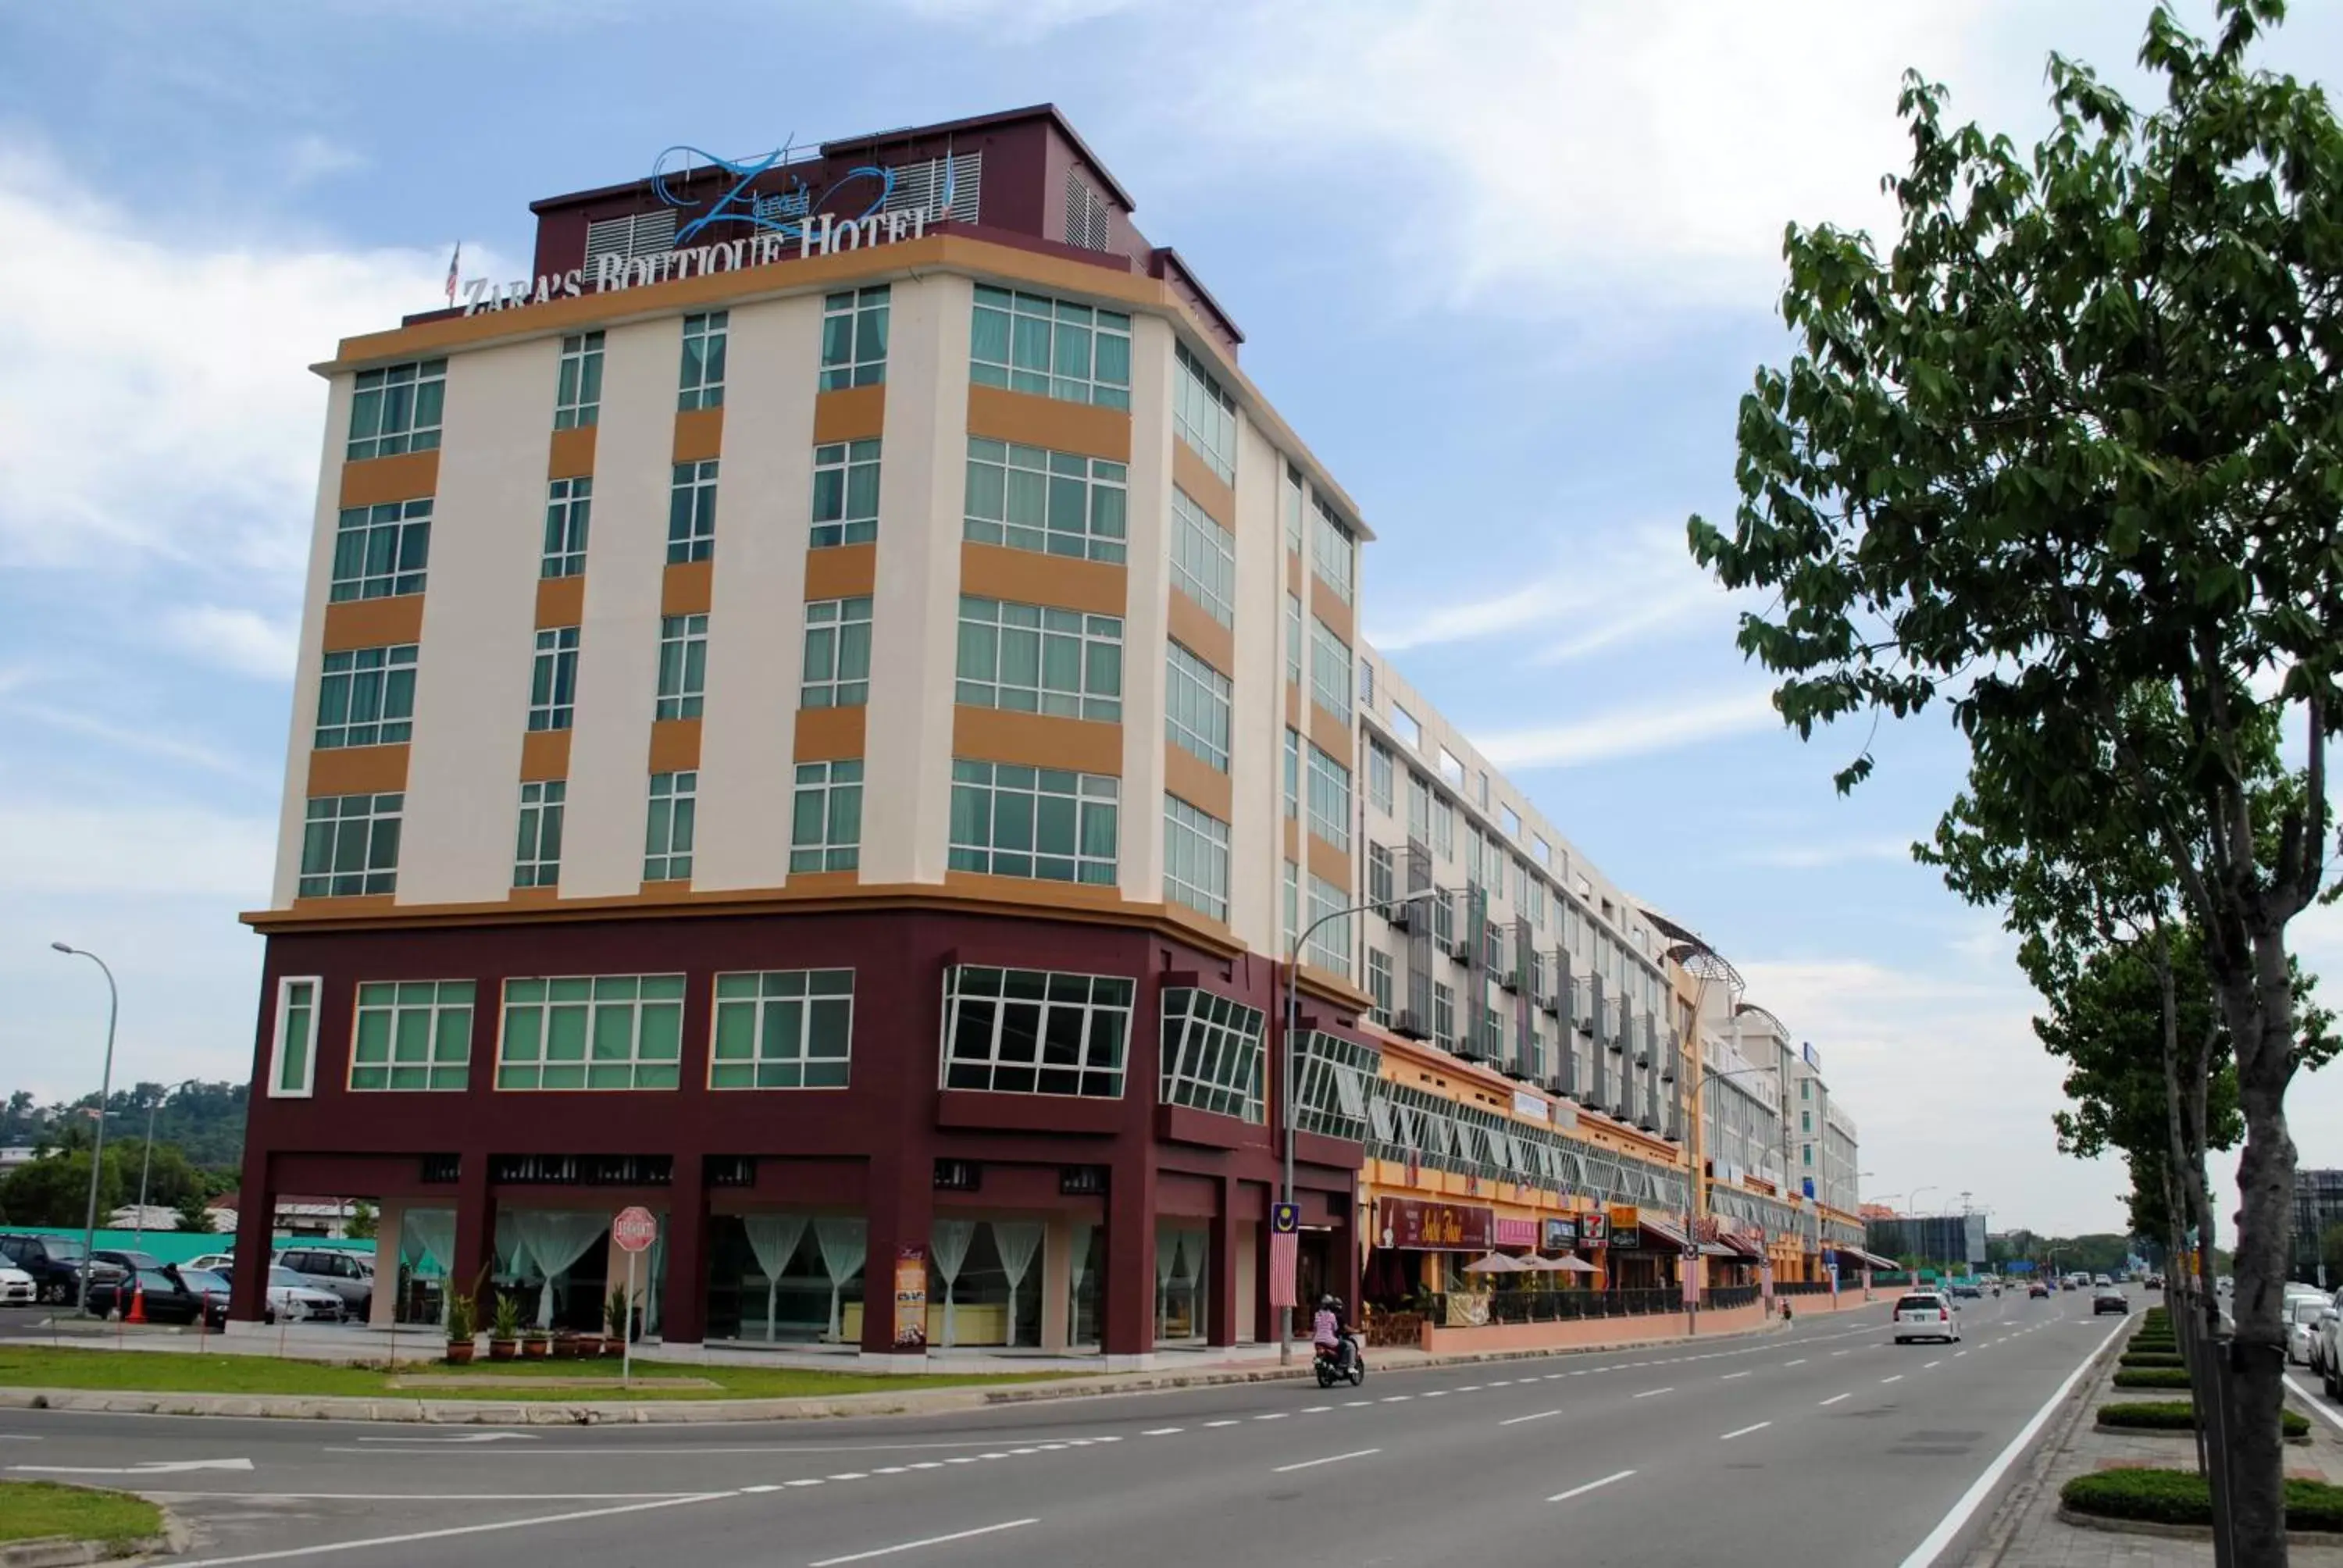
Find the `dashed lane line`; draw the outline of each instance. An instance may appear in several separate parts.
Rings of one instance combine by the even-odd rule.
[[[1720,1441],[1731,1441],[1768,1428],[1774,1424],[1771,1421],[1763,1421],[1721,1435]]]
[[[1827,1407],[1835,1404],[1851,1397],[1851,1392],[1845,1392],[1819,1402],[1819,1407]]]
[[[1548,1498],[1548,1503],[1559,1503],[1568,1501],[1632,1477],[1637,1473],[1632,1469],[1623,1471],[1554,1495]]]

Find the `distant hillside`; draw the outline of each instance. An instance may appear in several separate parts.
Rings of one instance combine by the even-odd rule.
[[[188,1082],[168,1092],[161,1083],[144,1082],[116,1091],[108,1100],[108,1140],[144,1138],[149,1108],[156,1108],[154,1136],[157,1144],[176,1144],[193,1166],[234,1171],[241,1165],[248,1086],[241,1082]],[[97,1104],[94,1093],[75,1101],[37,1105],[29,1091],[12,1092],[0,1114],[0,1145],[35,1145],[60,1141],[76,1111],[85,1113]]]

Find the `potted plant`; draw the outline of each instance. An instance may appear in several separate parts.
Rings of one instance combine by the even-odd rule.
[[[555,1329],[553,1335],[552,1354],[557,1359],[575,1359],[580,1355],[582,1347],[579,1337],[575,1332],[566,1327]]]
[[[511,1293],[499,1294],[496,1303],[488,1344],[491,1361],[511,1361],[519,1353],[519,1342],[522,1326],[518,1301]]]
[[[604,1354],[621,1354],[627,1342],[632,1337],[633,1303],[623,1285],[613,1285],[604,1304],[606,1334]]]
[[[453,1364],[468,1364],[473,1361],[476,1348],[474,1339],[477,1326],[473,1299],[468,1294],[458,1292],[448,1302],[446,1328],[446,1361]]]
[[[551,1352],[552,1340],[549,1331],[537,1327],[531,1327],[524,1331],[520,1347],[523,1359],[547,1359]]]

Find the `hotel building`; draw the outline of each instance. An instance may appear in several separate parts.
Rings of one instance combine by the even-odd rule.
[[[295,1195],[364,1196],[383,1205],[381,1278],[405,1261],[463,1284],[538,1282],[544,1316],[588,1328],[621,1264],[608,1221],[634,1204],[659,1215],[643,1314],[668,1344],[818,1339],[890,1357],[943,1343],[1096,1348],[1111,1360],[1268,1338],[1287,951],[1297,932],[1294,1169],[1302,1290],[1444,1285],[1463,1245],[1582,1244],[1606,1285],[1672,1279],[1693,1183],[1688,1018],[1660,924],[1597,872],[1359,638],[1365,519],[1240,367],[1242,334],[1177,255],[1139,234],[1129,197],[1054,109],[1042,106],[538,200],[532,276],[344,343],[317,370],[330,385],[273,897],[246,920],[268,940],[237,1251],[236,1315],[256,1318],[272,1211]]]

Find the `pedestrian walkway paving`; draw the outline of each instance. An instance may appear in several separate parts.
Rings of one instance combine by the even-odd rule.
[[[2160,1396],[2112,1387],[2120,1338],[2085,1381],[2069,1406],[2057,1413],[2028,1473],[2013,1491],[1983,1543],[1963,1561],[1962,1568],[2216,1568],[2211,1540],[2177,1539],[2072,1524],[2059,1518],[2059,1490],[2076,1474],[2127,1466],[2195,1468],[2195,1446],[2190,1437],[2118,1433],[2096,1429],[2096,1411],[2105,1403]],[[2343,1483],[2343,1430],[2314,1411],[2311,1444],[2287,1447],[2288,1473]],[[2343,1544],[2293,1545],[2289,1554],[2292,1568],[2343,1568]],[[2308,1402],[2295,1397],[2288,1402],[2303,1409]],[[2343,1414],[2328,1404],[2326,1414]]]

